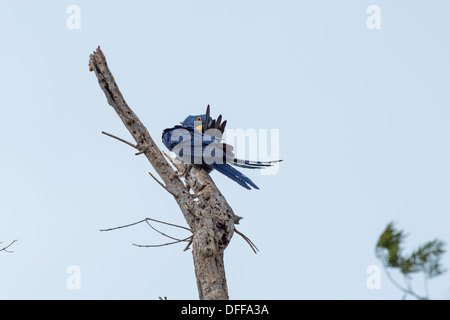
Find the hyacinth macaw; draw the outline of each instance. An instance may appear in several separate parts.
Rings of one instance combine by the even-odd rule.
[[[196,165],[201,167],[209,172],[214,169],[236,182],[243,187],[250,190],[252,188],[259,189],[249,178],[233,167],[234,166],[251,169],[261,169],[272,166],[276,162],[282,161],[281,160],[271,161],[252,161],[236,159],[233,153],[233,147],[222,142],[222,138],[227,121],[222,121],[222,114],[216,119],[210,118],[210,105],[207,106],[206,114],[198,115],[190,115],[179,125],[163,130],[162,136],[162,140],[165,146],[171,151],[175,152],[177,158],[183,162],[192,165]]]

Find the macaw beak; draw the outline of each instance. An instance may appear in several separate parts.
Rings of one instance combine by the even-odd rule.
[[[199,130],[201,133],[203,128],[202,124],[204,124],[200,121],[195,121],[194,124],[195,129]]]

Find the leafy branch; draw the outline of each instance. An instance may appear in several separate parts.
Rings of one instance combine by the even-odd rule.
[[[397,230],[392,222],[387,225],[384,231],[380,236],[375,249],[376,255],[382,262],[388,277],[394,285],[404,293],[403,299],[410,295],[417,299],[424,300],[429,299],[427,285],[428,280],[437,276],[441,275],[446,271],[441,264],[440,261],[442,255],[444,252],[445,243],[439,239],[435,239],[427,242],[420,246],[408,256],[403,253],[403,242],[406,236],[402,230]],[[421,272],[424,274],[424,279],[425,295],[420,295],[412,290],[412,275]],[[399,270],[405,281],[406,287],[396,282],[389,272],[389,268]]]

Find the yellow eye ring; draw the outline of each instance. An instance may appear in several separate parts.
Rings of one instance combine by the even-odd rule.
[[[201,117],[197,117],[196,121],[201,122]]]

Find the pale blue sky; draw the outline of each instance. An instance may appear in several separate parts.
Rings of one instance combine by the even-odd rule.
[[[247,191],[218,173],[211,174],[237,215],[245,217],[238,229],[250,237],[260,250],[256,256],[238,235],[226,250],[225,263],[231,299],[398,299],[402,295],[381,272],[381,290],[368,290],[366,267],[380,264],[374,255],[374,244],[387,223],[393,220],[409,234],[407,250],[436,237],[450,243],[449,227],[450,155],[448,146],[450,130],[450,61],[448,1],[334,1],[318,1],[52,1],[2,1],[0,8],[0,71],[1,112],[0,123],[0,241],[6,243],[18,238],[13,254],[0,253],[0,299],[156,299],[161,295],[173,299],[198,299],[191,252],[183,252],[184,244],[161,248],[137,248],[130,243],[161,243],[166,240],[144,225],[103,234],[99,229],[130,223],[148,217],[186,225],[173,199],[149,177],[150,164],[142,157],[135,157],[133,149],[101,134],[103,130],[131,140],[124,126],[107,102],[94,74],[88,71],[88,55],[100,44],[126,101],[146,125],[161,148],[161,130],[181,121],[189,114],[202,113],[209,103],[215,116],[222,113],[230,128],[280,129],[280,157],[285,160],[276,175],[266,176],[245,172],[262,190]],[[428,283],[431,298],[450,299],[450,272]],[[81,8],[81,30],[68,30],[66,7],[74,4]],[[381,10],[381,30],[367,30],[367,6],[378,5]],[[81,290],[66,288],[67,266],[78,265],[81,271]],[[444,255],[443,264],[450,269],[450,254]],[[415,283],[418,292],[422,292],[422,281]],[[163,229],[181,237],[185,233]]]

